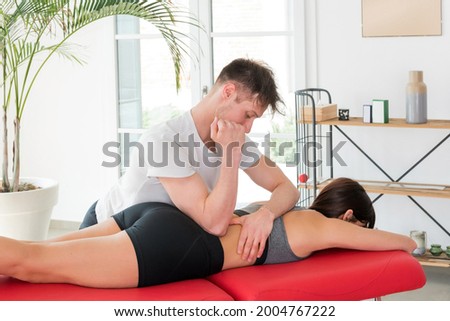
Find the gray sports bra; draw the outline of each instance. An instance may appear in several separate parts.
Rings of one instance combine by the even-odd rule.
[[[266,264],[285,263],[304,259],[295,255],[292,250],[288,242],[285,227],[281,216],[274,220],[273,227],[272,231],[266,244],[263,256],[256,261],[255,265]],[[235,214],[242,216],[254,212],[259,209],[263,205],[259,204],[251,204],[243,208],[235,211]]]

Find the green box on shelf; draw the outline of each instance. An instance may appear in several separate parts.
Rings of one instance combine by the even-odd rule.
[[[375,123],[388,123],[389,121],[389,100],[375,99],[372,102],[372,122]]]

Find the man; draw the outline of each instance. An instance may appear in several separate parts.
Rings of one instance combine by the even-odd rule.
[[[262,116],[269,105],[273,112],[278,111],[277,105],[281,102],[272,72],[266,65],[247,59],[235,59],[222,70],[210,92],[192,109],[179,117],[154,127],[141,136],[140,143],[143,148],[133,155],[130,167],[117,184],[91,208],[82,224],[84,228],[136,204],[146,202],[161,202],[174,205],[200,225],[206,231],[215,235],[224,235],[229,224],[241,224],[243,228],[237,246],[237,253],[241,254],[243,259],[250,261],[261,256],[273,225],[273,220],[293,207],[298,199],[298,191],[278,167],[255,148],[245,134],[250,132],[254,120]],[[258,185],[271,192],[270,200],[256,212],[240,218],[232,218],[236,204],[238,185],[238,172],[240,168]]]

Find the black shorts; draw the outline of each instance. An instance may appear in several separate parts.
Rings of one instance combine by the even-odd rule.
[[[139,287],[160,284],[188,279],[203,278],[222,270],[224,258],[224,254],[219,238],[206,232],[189,217],[173,206],[161,203],[152,202],[134,205],[115,215],[113,217],[121,229],[126,231],[132,241],[137,257],[139,273]]]

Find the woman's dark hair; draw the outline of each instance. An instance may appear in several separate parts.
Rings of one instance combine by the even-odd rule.
[[[348,210],[351,209],[355,218],[361,222],[367,224],[366,227],[373,228],[375,224],[375,212],[371,200],[362,186],[357,182],[348,178],[337,178],[323,188],[313,203],[309,208],[317,211],[330,218],[336,218],[343,214]]]
[[[218,83],[222,83],[228,81],[233,81],[240,85],[243,91],[247,91],[250,96],[257,95],[256,99],[259,104],[264,107],[271,106],[272,113],[282,113],[278,105],[279,103],[284,104],[278,92],[273,73],[269,66],[262,62],[258,62],[250,59],[239,58],[234,60],[223,68],[216,81]]]

